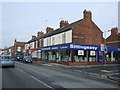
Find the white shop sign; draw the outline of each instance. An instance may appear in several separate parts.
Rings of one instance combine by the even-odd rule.
[[[95,56],[96,55],[95,51],[90,51],[90,56]]]
[[[78,55],[84,55],[84,50],[78,50]]]

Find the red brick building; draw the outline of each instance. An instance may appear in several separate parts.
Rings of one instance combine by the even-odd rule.
[[[84,10],[83,13],[83,19],[81,19],[72,23],[70,23],[67,21],[62,20],[60,23],[59,28],[54,30],[53,28],[47,27],[46,29],[46,33],[40,32],[37,34],[37,38],[36,36],[33,36],[31,40],[28,41],[25,45],[25,46],[26,51],[30,51],[26,53],[30,55],[35,59],[33,60],[43,60],[49,62],[53,62],[62,63],[70,65],[74,65],[89,64],[99,64],[101,63],[103,58],[102,57],[101,47],[100,47],[104,40],[103,35],[103,33],[98,26],[94,23],[92,19],[92,15],[91,11]]]
[[[27,42],[25,44],[26,55],[29,56],[36,57],[36,51],[41,47],[43,47],[43,39],[38,39],[40,38],[45,35],[44,34],[41,30],[41,32],[37,32],[37,36],[33,35],[31,39],[32,40],[30,40]],[[34,54],[34,52],[35,52],[35,53]]]
[[[84,15],[83,19],[80,20],[76,22],[76,24],[72,27],[73,31],[72,30],[73,34],[73,42],[71,43],[82,44],[94,45],[98,45],[102,44],[103,38],[103,33],[100,29],[92,20],[92,13],[89,11],[84,10],[84,14],[82,15]]]
[[[30,49],[32,57],[37,58],[40,60],[44,60],[49,61],[62,63],[73,64],[94,64],[98,63],[100,57],[99,56],[100,45],[102,44],[103,40],[103,33],[98,26],[94,23],[92,19],[92,15],[91,11],[88,11],[84,10],[83,15],[83,19],[81,19],[77,21],[70,24],[68,23],[70,22],[62,20],[60,23],[60,27],[59,28],[55,30],[52,28],[48,27],[46,28],[46,32],[45,34],[41,33],[39,34],[41,35],[33,36],[31,40],[28,41],[25,45],[26,52],[27,51],[29,51]]]
[[[88,64],[97,64],[99,61],[99,55],[100,45],[102,44],[103,40],[103,33],[98,26],[94,23],[92,19],[92,15],[91,11],[88,11],[84,10],[83,15],[83,19],[81,19],[77,21],[70,24],[66,21],[62,20],[60,23],[60,28],[57,29],[50,32],[46,34],[42,37],[43,39],[43,47],[41,48],[42,54],[41,52],[42,56],[41,59],[49,61],[62,62],[66,63],[70,65]]]
[[[23,52],[23,51],[25,48],[25,42],[20,42],[15,39],[14,44],[13,48],[14,46],[14,57],[16,54],[17,53],[19,52],[19,53]]]
[[[118,32],[118,28],[116,27],[117,28],[112,28],[111,30],[111,34],[106,40],[106,42],[107,46],[120,47],[120,33]],[[107,56],[109,60],[114,61],[120,61],[120,50],[116,51],[108,51],[108,52]]]
[[[118,32],[118,28],[116,27],[117,28],[112,28],[111,31],[111,35],[106,39],[107,41],[107,46],[113,46],[120,47],[120,33]]]

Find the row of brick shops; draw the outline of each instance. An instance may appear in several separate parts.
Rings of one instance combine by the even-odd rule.
[[[36,36],[32,36],[32,39],[28,41],[25,45],[26,55],[30,56],[35,60],[41,60],[45,61],[70,64],[70,65],[75,64],[77,65],[82,64],[95,64],[111,62],[118,62],[120,59],[120,46],[116,44],[114,47],[114,45],[106,44],[107,46],[107,50],[102,50],[102,45],[104,45],[105,38],[104,40],[103,36],[103,32],[100,29],[92,20],[92,15],[91,11],[84,10],[83,15],[83,19],[81,19],[77,21],[70,24],[66,21],[62,20],[60,23],[60,27],[59,28],[54,30],[53,28],[47,27],[46,29],[46,33],[40,32],[37,33],[37,38]],[[116,38],[120,35],[118,32],[118,28],[112,28],[111,30],[111,34],[112,35],[108,36],[112,38],[109,38],[105,40],[110,42],[108,43],[115,43],[120,42],[118,38]],[[110,39],[113,38],[116,37],[115,39],[116,40]],[[114,36],[112,37],[110,36]]]

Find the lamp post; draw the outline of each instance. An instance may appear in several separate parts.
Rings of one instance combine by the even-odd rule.
[[[107,62],[106,58],[107,60],[106,55],[108,50],[107,49],[107,42],[106,37],[107,39],[106,35],[106,32],[112,31],[110,30],[105,30],[104,35],[104,44],[103,57],[104,63],[106,66],[106,60]]]

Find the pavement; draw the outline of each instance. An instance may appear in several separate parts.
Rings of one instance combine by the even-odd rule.
[[[58,67],[66,69],[75,71],[80,72],[87,73],[85,74],[90,74],[96,76],[101,77],[108,80],[115,82],[120,82],[120,70],[119,69],[120,65],[118,64],[109,64],[103,65],[105,64],[101,65],[87,65],[73,66],[65,65],[56,63],[52,63],[41,61],[35,61],[32,63],[39,65],[41,65],[51,67]]]

